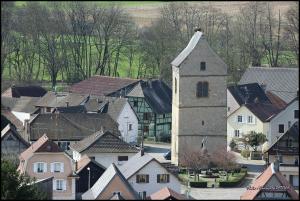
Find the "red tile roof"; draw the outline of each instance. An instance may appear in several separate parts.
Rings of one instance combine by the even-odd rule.
[[[251,200],[256,199],[256,198],[261,191],[264,191],[260,188],[267,186],[266,185],[268,182],[273,176],[277,178],[281,185],[287,187],[287,189],[286,191],[291,198],[294,199],[298,200],[299,196],[297,193],[282,174],[279,172],[274,170],[274,164],[272,163],[254,182],[251,186],[252,187],[254,187],[250,190],[249,188],[244,194],[241,195],[241,200]]]
[[[88,94],[100,96],[103,96],[116,91],[125,87],[129,85],[139,81],[138,79],[121,78],[117,77],[101,76],[97,75],[87,79],[75,84],[70,87],[70,92],[82,94]]]
[[[26,160],[30,157],[36,152],[62,152],[58,146],[58,145],[53,142],[50,140],[49,139],[45,133],[42,137],[41,137],[35,142],[27,149],[23,152],[22,152],[20,156],[20,160]]]
[[[171,199],[176,200],[186,200],[186,198],[182,195],[178,193],[167,187],[164,188],[150,195],[149,198],[152,200],[173,200]]]
[[[266,94],[267,96],[274,106],[275,106],[279,109],[282,109],[286,107],[287,103],[280,98],[276,95],[273,93],[269,91],[267,91]]]

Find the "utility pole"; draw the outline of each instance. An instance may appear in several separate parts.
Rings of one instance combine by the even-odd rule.
[[[87,167],[87,169],[89,173],[87,174],[89,174],[88,181],[88,189],[90,189],[90,167]]]

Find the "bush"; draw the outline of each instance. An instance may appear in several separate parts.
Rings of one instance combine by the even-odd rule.
[[[219,181],[219,187],[234,187],[240,184],[246,176],[247,174],[247,172],[245,172],[245,173],[239,180],[233,181]]]
[[[235,150],[237,145],[235,141],[233,140],[232,139],[229,145],[231,149],[231,150]]]
[[[241,152],[241,156],[245,157],[243,158],[248,158],[250,155],[250,151],[248,150],[242,150]]]
[[[196,188],[207,188],[207,182],[205,181],[201,181],[199,182],[190,182],[190,186]]]

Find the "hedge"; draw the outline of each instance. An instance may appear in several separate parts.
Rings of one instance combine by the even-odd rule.
[[[234,187],[240,184],[246,176],[247,174],[247,173],[246,171],[244,175],[240,180],[236,181],[220,181],[219,183],[219,187]]]
[[[200,181],[198,182],[190,182],[190,187],[199,188],[207,188],[207,182],[205,181]]]

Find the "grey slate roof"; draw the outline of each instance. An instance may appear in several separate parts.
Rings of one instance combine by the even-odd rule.
[[[47,91],[42,87],[33,85],[30,85],[26,86],[12,86],[12,87],[7,89],[6,91],[1,94],[2,96],[13,97],[18,98],[22,96],[33,97],[41,97],[46,94]]]
[[[76,106],[62,107],[57,107],[56,110],[61,113],[85,113],[86,111],[86,110],[85,106],[81,105]]]
[[[70,148],[75,150],[80,153],[133,153],[137,153],[138,149],[126,142],[122,140],[117,136],[109,132],[108,131],[104,132],[100,130],[78,142],[70,146]]]
[[[111,101],[108,102],[108,110],[107,112],[116,122],[118,118],[121,113],[127,102],[127,99],[123,98],[118,98],[118,99]]]
[[[77,106],[84,102],[87,99],[88,95],[82,95],[73,93],[63,92],[56,92],[58,93],[52,92],[50,91],[41,98],[36,104],[36,106],[43,107],[66,107],[68,101],[68,106]]]
[[[46,133],[50,140],[63,140],[78,141],[100,130],[102,127],[104,131],[109,131],[117,135],[121,135],[118,129],[118,125],[108,114],[104,114],[74,113],[59,113],[55,114],[39,114],[33,117],[29,122],[29,126],[30,140],[34,141],[38,139],[45,133]]]
[[[171,65],[174,66],[179,67],[181,64],[188,56],[193,50],[196,46],[200,39],[202,35],[202,32],[197,31],[193,36],[184,50],[171,62]]]
[[[126,96],[129,97],[140,97],[142,96],[139,94],[143,94],[146,102],[147,102],[152,109],[154,113],[158,114],[171,113],[172,111],[172,92],[170,88],[163,81],[159,80],[150,80],[148,81],[142,81]]]
[[[268,98],[264,91],[260,86],[258,83],[250,83],[248,84],[232,86],[229,86],[228,89],[232,95],[238,103],[240,105],[247,103],[254,103],[257,99],[257,102],[266,103],[270,103],[271,105],[271,101]]]
[[[1,141],[9,132],[10,131],[11,131],[13,135],[21,141],[24,145],[28,147],[30,146],[29,142],[26,141],[21,134],[17,132],[15,128],[10,124],[8,124],[1,132]]]
[[[132,187],[124,177],[118,168],[113,162],[106,170],[103,174],[96,182],[92,187],[91,189],[90,189],[82,195],[82,199],[85,200],[93,200],[97,198],[101,193],[105,191],[106,188],[110,183],[116,176],[120,178],[123,182],[123,183],[129,190],[136,199],[138,199],[138,196],[134,189]]]
[[[143,156],[141,156],[141,152],[138,153],[130,158],[127,162],[119,167],[120,170],[126,179],[128,179],[150,162],[150,161],[155,160],[153,157],[146,153],[145,152]]]
[[[281,111],[281,110],[274,105],[273,104],[263,103],[251,103],[249,104],[245,104],[246,107],[258,118],[263,122],[268,122]]]
[[[37,111],[39,109],[35,107],[35,104],[41,99],[38,97],[28,97],[22,96],[18,98],[5,97],[1,97],[1,104],[6,108],[7,108],[12,111],[19,112],[29,113],[31,114]]]
[[[240,84],[246,84],[256,82],[259,84],[266,84],[266,91],[270,91],[279,97],[287,103],[288,103],[296,97],[297,91],[299,88],[299,68],[288,68],[268,67],[249,67],[243,75],[239,83]]]

